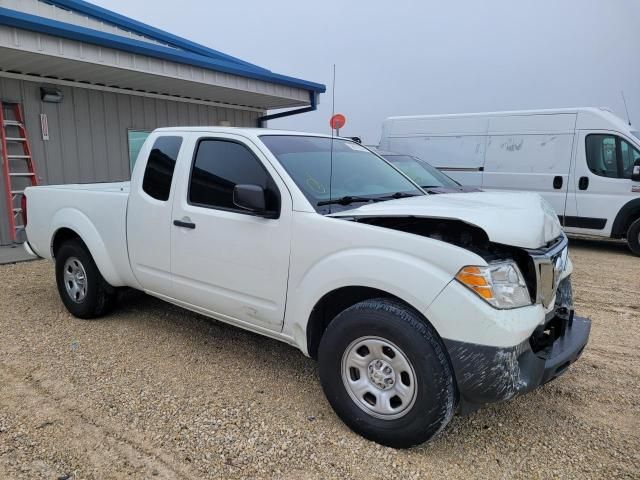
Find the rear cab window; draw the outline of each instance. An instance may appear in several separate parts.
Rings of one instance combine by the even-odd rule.
[[[179,136],[160,136],[155,141],[152,147],[145,169],[142,186],[143,191],[148,195],[155,199],[166,202],[169,198],[172,180],[176,162],[182,144],[183,138]]]

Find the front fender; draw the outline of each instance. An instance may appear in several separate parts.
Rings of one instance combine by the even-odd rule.
[[[86,215],[80,211],[73,208],[65,208],[56,212],[52,218],[49,237],[51,241],[51,249],[56,233],[63,228],[67,228],[77,233],[88,249],[101,274],[108,283],[113,286],[122,286],[126,284],[116,268],[113,260],[96,227]]]
[[[403,252],[379,248],[353,248],[333,253],[320,259],[314,264],[289,288],[288,305],[283,332],[293,336],[298,346],[307,354],[306,337],[307,322],[313,309],[319,300],[329,293],[340,288],[356,286],[374,288],[386,292],[399,298],[423,314],[432,302],[452,278],[451,274],[424,260]],[[439,325],[434,325],[437,331]]]

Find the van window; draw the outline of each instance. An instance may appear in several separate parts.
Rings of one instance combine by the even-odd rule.
[[[189,203],[201,206],[236,211],[247,214],[246,210],[239,209],[233,202],[233,190],[237,184],[248,184],[261,186],[265,190],[266,208],[271,211],[280,211],[280,199],[277,187],[261,163],[246,146],[232,141],[206,139],[199,142],[191,175],[188,197]]]
[[[621,147],[622,167],[622,177],[630,179],[633,171],[633,167],[636,161],[640,159],[640,152],[636,149],[630,144],[624,140],[621,140],[620,143]]]
[[[586,139],[586,154],[588,166],[591,172],[597,175],[612,178],[623,178],[630,179],[633,167],[636,160],[640,158],[640,152],[629,143],[617,136],[604,134],[589,134]]]
[[[158,200],[165,201],[169,198],[171,184],[176,161],[182,142],[182,137],[174,136],[163,136],[156,139],[149,156],[143,179],[143,191],[152,197]]]

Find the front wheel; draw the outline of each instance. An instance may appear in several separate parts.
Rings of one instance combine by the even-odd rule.
[[[627,242],[630,250],[636,255],[640,256],[640,218],[632,223],[629,228],[627,232]]]
[[[326,396],[339,417],[354,431],[369,439],[390,447],[407,448],[430,440],[448,424],[454,413],[456,398],[453,374],[442,343],[434,330],[416,311],[394,300],[381,298],[361,302],[340,313],[331,323],[324,334],[319,347],[319,374]]]
[[[68,311],[75,316],[84,319],[94,318],[105,314],[111,309],[114,303],[116,294],[115,289],[104,280],[84,243],[77,239],[73,239],[65,242],[56,253],[56,280],[60,297]]]

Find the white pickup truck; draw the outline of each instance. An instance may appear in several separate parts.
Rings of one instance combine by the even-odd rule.
[[[27,249],[42,257],[55,259],[57,284],[62,301],[73,316],[89,318],[105,314],[113,305],[119,287],[131,287],[196,312],[289,343],[319,361],[319,376],[327,398],[340,418],[357,433],[385,445],[404,448],[429,440],[446,426],[455,412],[468,413],[485,403],[506,400],[536,388],[563,373],[581,354],[589,338],[590,321],[573,315],[567,242],[554,211],[537,194],[487,193],[428,194],[387,161],[351,140],[318,135],[260,129],[202,128],[157,129],[150,135],[139,155],[130,182],[121,183],[33,187],[27,189]]]

